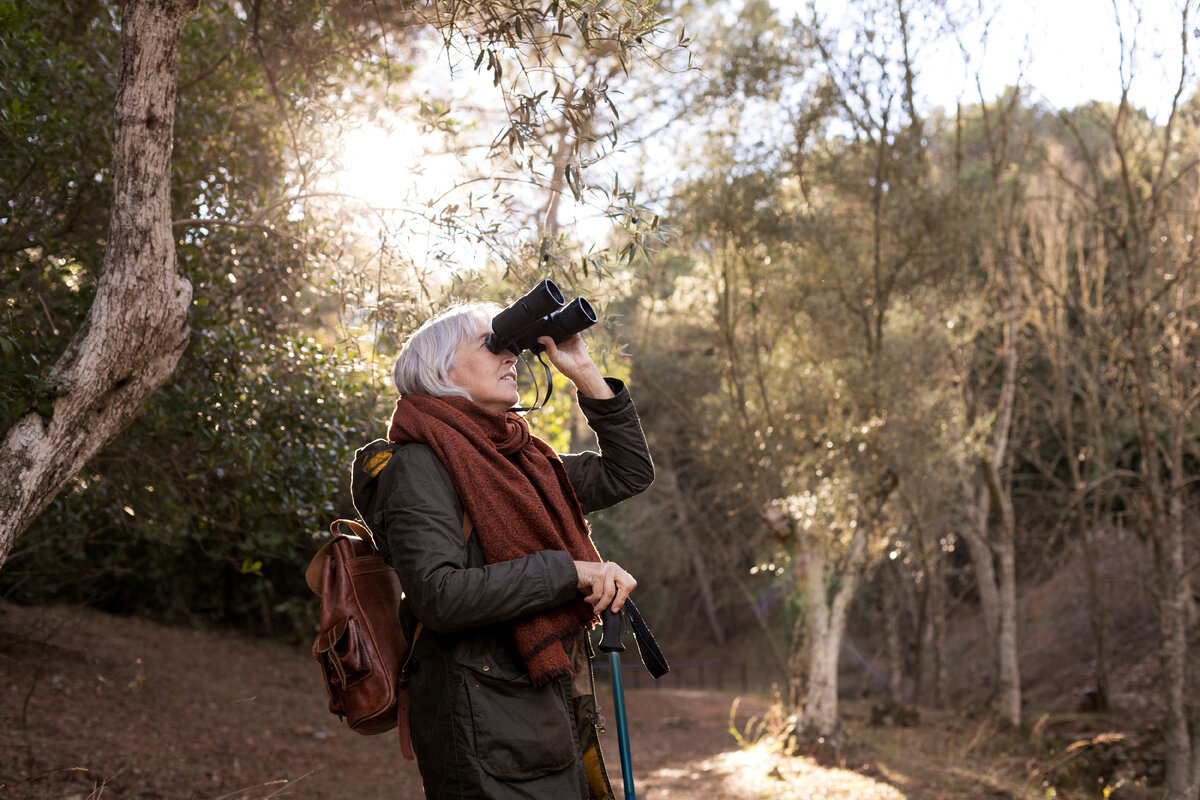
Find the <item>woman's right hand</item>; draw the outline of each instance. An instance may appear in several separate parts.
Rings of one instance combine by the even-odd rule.
[[[578,589],[585,594],[585,599],[599,613],[607,608],[618,613],[622,610],[625,600],[637,585],[637,581],[615,562],[595,562],[575,561],[578,578]]]

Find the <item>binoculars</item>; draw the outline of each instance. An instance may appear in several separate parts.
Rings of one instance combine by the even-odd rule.
[[[564,306],[565,299],[560,289],[549,279],[544,279],[525,295],[495,316],[492,322],[492,332],[485,344],[494,355],[508,349],[518,356],[524,349],[539,355],[545,348],[536,340],[543,336],[551,336],[557,345],[596,323],[598,318],[592,306],[585,298],[579,297]]]

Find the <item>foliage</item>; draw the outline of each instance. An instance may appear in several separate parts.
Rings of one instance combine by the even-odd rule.
[[[45,401],[38,381],[64,347],[90,302],[102,252],[107,218],[108,121],[115,91],[116,32],[104,7],[86,3],[69,10],[56,3],[7,3],[0,4],[0,70],[6,77],[0,103],[0,146],[6,154],[0,174],[0,196],[5,200],[0,216],[0,349],[0,433],[5,432],[18,414]]]
[[[265,343],[249,327],[233,326],[198,335],[176,380],[159,392],[128,433],[79,474],[19,543],[2,575],[4,591],[15,598],[81,601],[123,613],[145,613],[194,622],[235,624],[259,632],[298,637],[308,632],[314,611],[302,573],[315,548],[312,539],[335,517],[353,449],[382,433],[376,375],[364,373],[362,364],[329,353],[313,340],[296,337]]]

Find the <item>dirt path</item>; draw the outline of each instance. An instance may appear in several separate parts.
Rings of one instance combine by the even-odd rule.
[[[148,800],[287,797],[416,800],[422,796],[415,766],[403,761],[392,736],[365,737],[349,732],[324,710],[324,693],[306,651],[273,643],[162,626],[77,608],[28,608],[0,604],[0,798],[134,798]],[[639,795],[718,798],[710,760],[737,747],[727,730],[731,695],[663,689],[631,689],[627,695]],[[604,744],[615,781],[620,780],[615,731],[607,732]]]
[[[729,693],[667,689],[641,689],[627,692],[627,698],[636,795],[643,800],[748,800],[752,798],[780,800],[903,800],[905,796],[890,785],[845,769],[825,769],[806,759],[785,759],[765,746],[740,746],[730,730],[745,731],[748,718],[761,717],[767,706],[761,699],[741,698]],[[621,798],[621,780],[615,735],[610,732],[610,742],[605,743],[617,797]]]
[[[306,650],[230,635],[173,628],[78,608],[28,608],[0,603],[0,800],[259,800],[270,797],[370,800],[418,800],[423,796],[415,765],[404,761],[391,734],[367,738],[348,731],[325,710],[324,691]],[[821,769],[805,759],[782,759],[763,748],[741,748],[729,730],[733,693],[670,688],[669,677],[660,688],[631,688],[626,693],[637,796],[645,800],[709,800],[938,797],[942,795],[911,790],[905,793],[853,771]],[[608,685],[602,682],[599,701],[610,722],[602,740],[617,795],[621,796],[620,765]],[[767,707],[760,698],[739,700],[735,723],[738,730]]]

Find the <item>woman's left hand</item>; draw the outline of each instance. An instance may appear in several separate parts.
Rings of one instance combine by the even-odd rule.
[[[564,376],[573,383],[581,394],[594,399],[603,399],[613,397],[613,391],[594,362],[581,335],[577,333],[560,344],[556,344],[551,336],[539,337],[538,342],[543,345],[551,364]]]
[[[575,561],[578,590],[584,594],[585,601],[592,605],[597,614],[608,608],[618,613],[622,610],[626,599],[637,586],[637,581],[626,571],[614,562],[593,562]]]

